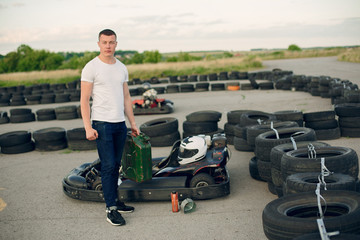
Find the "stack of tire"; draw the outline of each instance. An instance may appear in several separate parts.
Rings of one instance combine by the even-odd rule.
[[[10,109],[10,122],[13,123],[19,123],[35,121],[35,115],[36,114],[32,113],[32,110],[28,108],[17,108],[15,109]]]
[[[283,190],[284,182],[282,178],[281,169],[281,160],[283,155],[288,152],[293,150],[296,145],[296,149],[300,149],[303,148],[308,149],[309,146],[313,146],[315,151],[320,148],[323,147],[329,146],[329,144],[323,142],[313,141],[301,141],[299,142],[297,141],[295,146],[291,143],[287,143],[278,145],[272,148],[270,154],[271,170],[271,178],[273,186],[273,191],[271,192],[281,197],[283,194]]]
[[[181,84],[180,87],[180,92],[194,92],[195,90],[194,85],[192,84]]]
[[[200,83],[196,83],[195,86],[195,92],[200,92],[209,91],[209,85],[211,85],[207,82],[198,82]]]
[[[186,120],[183,123],[183,138],[190,136],[202,134],[211,136],[216,133],[223,133],[224,129],[218,128],[218,122],[220,121],[221,117],[222,114],[220,112],[208,110],[204,110],[206,111],[199,111],[191,113],[186,116]]]
[[[28,152],[32,151],[36,148],[35,147],[34,143],[31,137],[31,132],[25,131],[15,131],[6,133],[0,135],[0,142],[1,152],[5,154],[16,154]]]
[[[35,141],[35,146],[36,150],[43,151],[54,151],[63,149],[68,147],[67,146],[66,131],[64,128],[58,127],[50,127],[52,128],[47,128],[34,131],[33,133],[33,137]]]
[[[86,133],[84,128],[73,128],[75,129],[71,129],[66,132],[68,148],[72,150],[78,151],[93,150],[97,149],[96,141],[90,141],[86,139]]]
[[[225,83],[212,83],[210,84],[211,88],[211,91],[221,91],[225,90]]]
[[[55,108],[56,119],[59,120],[65,120],[74,119],[78,118],[77,107],[78,106],[72,105],[68,106],[63,106]]]
[[[290,128],[286,128],[280,129],[276,131],[269,131],[261,134],[256,137],[255,142],[255,159],[251,160],[256,163],[258,174],[255,179],[260,179],[267,182],[269,189],[272,193],[277,194],[273,191],[274,185],[272,180],[271,165],[271,152],[272,148],[282,144],[289,143],[293,141],[297,142],[304,141],[316,141],[316,135],[314,130],[309,128],[301,127],[294,127]]]
[[[232,145],[234,144],[235,130],[235,126],[238,124],[240,124],[240,118],[242,114],[249,111],[250,110],[235,110],[227,112],[227,121],[224,125],[224,132],[228,142],[228,144]]]
[[[55,109],[53,108],[47,108],[43,109],[40,109],[36,111],[37,119],[39,121],[43,121],[56,120],[56,116]]]
[[[320,219],[318,205],[324,210],[323,225],[326,229],[326,233],[339,232],[339,234],[330,237],[330,239],[352,239],[350,240],[360,239],[360,193],[352,191],[338,190],[332,191],[321,191],[322,200],[319,204],[315,192],[308,192],[293,194],[276,199],[267,204],[264,209],[262,214],[263,230],[268,240],[292,239],[297,240],[326,239],[320,236],[318,223],[315,219]]]
[[[346,103],[342,104],[338,104],[334,106],[335,111],[337,116],[338,116],[339,125],[340,125],[341,136],[346,137],[360,137],[360,103]]]
[[[179,86],[177,85],[167,85],[166,90],[167,93],[178,93],[179,91]]]
[[[276,116],[272,114],[260,111],[248,111],[243,113],[242,113],[240,117],[240,123],[235,126],[234,131],[234,148],[239,151],[253,151],[254,149],[247,141],[247,132],[246,128],[254,125],[258,125],[264,122],[270,122],[276,120]]]
[[[140,125],[140,131],[144,133],[148,136],[150,137],[150,142],[152,147],[157,147],[172,146],[177,140],[181,139],[179,130],[178,129],[178,121],[176,118],[168,117],[166,118],[161,118],[148,121]]]
[[[341,137],[341,135],[339,125],[337,120],[335,117],[335,111],[331,110],[332,111],[324,111],[318,112],[304,113],[305,128],[306,127],[311,128],[315,130],[317,139],[320,140],[326,140],[337,139]]]

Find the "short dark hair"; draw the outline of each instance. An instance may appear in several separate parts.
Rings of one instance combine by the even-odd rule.
[[[105,29],[101,31],[98,36],[98,37],[100,41],[100,36],[103,35],[110,36],[114,35],[115,37],[116,38],[117,38],[116,34],[113,30],[109,29]]]

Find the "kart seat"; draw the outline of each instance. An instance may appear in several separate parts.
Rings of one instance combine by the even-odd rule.
[[[175,167],[179,166],[178,159],[178,154],[179,148],[181,141],[179,140],[174,143],[171,151],[169,156],[160,161],[157,165],[154,165],[152,169],[153,174],[166,167]]]

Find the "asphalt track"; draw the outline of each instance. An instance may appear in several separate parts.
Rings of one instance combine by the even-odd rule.
[[[171,202],[137,202],[131,203],[136,209],[134,213],[123,214],[127,222],[125,226],[115,227],[106,222],[105,207],[103,203],[81,201],[69,198],[63,194],[61,183],[64,176],[73,168],[85,162],[93,162],[97,157],[97,151],[75,151],[63,150],[52,152],[33,151],[28,153],[11,155],[0,154],[0,239],[35,239],[39,240],[46,239],[177,239],[246,239],[255,240],[266,239],[262,227],[261,214],[266,204],[277,197],[269,192],[266,183],[257,181],[250,177],[248,169],[249,160],[254,156],[254,152],[240,152],[229,146],[232,156],[228,166],[231,179],[231,192],[229,196],[212,200],[196,201],[197,206],[196,211],[188,214],[171,212]],[[176,117],[179,121],[179,129],[182,133],[182,123],[188,113],[203,110],[215,110],[222,113],[222,117],[218,125],[221,129],[227,121],[226,115],[227,111],[243,109],[271,112],[296,109],[306,112],[333,110],[330,100],[312,96],[308,93],[276,90],[242,90],[240,91],[218,91],[166,94],[162,96],[174,102],[175,112],[167,115],[135,116],[138,126],[147,121],[163,117]],[[289,60],[265,61],[266,69],[280,68],[284,70],[291,70],[296,74],[318,76],[323,75],[345,79],[360,84],[360,64],[337,62],[335,58],[316,58]],[[82,126],[81,119],[9,124],[0,125],[0,134],[17,130],[26,130],[33,131],[49,127],[62,127],[69,129]],[[324,141],[332,145],[349,147],[360,153],[359,139],[342,138],[334,140]],[[154,147],[152,151],[153,157],[167,156],[171,147]],[[43,108],[79,104],[73,103],[41,105],[31,105],[33,112]],[[15,107],[5,107],[0,110],[8,110]]]

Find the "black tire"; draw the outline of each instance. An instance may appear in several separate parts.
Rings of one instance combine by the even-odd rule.
[[[33,113],[28,113],[30,114],[16,115],[11,115],[10,118],[10,122],[13,123],[19,123],[30,122],[35,121],[35,114]]]
[[[37,116],[48,115],[55,115],[55,109],[53,108],[43,108],[45,109],[40,109],[36,111]]]
[[[194,134],[200,134],[217,131],[218,129],[218,127],[217,122],[196,122],[184,121],[183,124],[183,128],[184,132],[186,132]]]
[[[271,173],[271,162],[263,161],[261,159],[257,158],[257,165],[260,178],[267,182],[272,182]]]
[[[207,186],[214,185],[215,183],[215,181],[213,177],[206,173],[200,173],[194,176],[193,176],[190,182],[190,188],[204,187]]]
[[[192,122],[216,122],[220,121],[222,115],[221,113],[216,111],[207,110],[205,111],[199,111],[191,113],[187,115],[186,116],[186,120]]]
[[[43,121],[56,120],[56,115],[54,114],[50,114],[48,115],[41,115],[37,116],[37,120],[39,121]]]
[[[358,240],[360,239],[360,235],[356,234],[348,233],[340,233],[337,235],[331,236],[331,240]],[[311,234],[306,234],[295,238],[292,240],[322,240],[320,234],[321,233],[309,233]]]
[[[260,177],[258,169],[257,162],[258,161],[256,157],[254,157],[250,159],[249,164],[249,172],[251,177],[256,180],[261,181],[266,181]]]
[[[359,166],[357,153],[353,149],[344,147],[338,147],[330,146],[328,147],[323,147],[316,150],[316,158],[308,158],[308,149],[299,149],[288,152],[283,155],[281,161],[281,172],[283,181],[285,181],[288,176],[295,173],[306,172],[321,172],[321,158],[324,157],[326,166],[331,172],[347,174],[357,179],[359,172]]]
[[[255,142],[255,155],[260,159],[264,161],[270,161],[270,153],[272,148],[278,145],[291,142],[291,135],[296,142],[305,141],[315,141],[316,139],[315,131],[313,129],[301,127],[296,128],[290,128],[280,129],[277,131],[279,135],[279,139],[277,139],[275,131],[269,131],[261,134],[256,137]]]
[[[247,126],[246,129],[246,137],[248,144],[254,148],[255,146],[255,141],[256,137],[262,133],[269,131],[271,131],[271,123],[266,123],[268,124],[257,125]],[[290,128],[295,127],[299,127],[299,125],[295,122],[287,121],[285,122],[273,122],[273,128],[277,129]]]
[[[271,168],[272,178],[272,182],[276,185],[274,186],[282,187],[283,183],[283,181],[281,177],[281,161],[283,154],[284,154],[295,149],[292,143],[286,143],[284,144],[278,145],[272,148],[270,154]],[[308,147],[310,143],[314,146],[315,150],[322,147],[330,146],[329,144],[322,142],[316,142],[318,141],[311,142],[307,141],[303,141],[301,142],[297,142],[296,145],[298,149],[303,148],[308,149]]]
[[[169,117],[171,118],[161,118],[148,121],[140,125],[140,131],[144,133],[150,137],[154,137],[166,135],[178,131],[178,120],[175,118]]]
[[[347,128],[343,127],[341,128],[340,129],[342,138],[343,137],[359,138],[360,136],[360,128]]]
[[[303,114],[305,123],[306,122],[311,121],[319,121],[330,120],[335,119],[335,111],[320,111],[322,112],[317,112],[305,113]]]
[[[314,192],[317,188],[317,184],[319,181],[318,177],[320,173],[318,172],[304,172],[302,173],[298,173],[289,175],[286,180],[284,186],[283,194],[286,195],[303,192]],[[334,173],[334,174],[324,177],[325,183],[326,181],[326,186],[327,190],[341,190],[356,191],[356,182],[355,178],[345,174],[338,173]],[[321,189],[324,189],[325,186],[321,185]]]
[[[67,142],[65,138],[62,139],[50,141],[35,141],[35,149],[39,151],[55,151],[67,148]]]
[[[221,133],[224,133],[224,130],[220,128],[219,128],[215,131],[207,132],[197,133],[187,132],[183,132],[182,137],[185,138],[191,136],[202,134],[203,135],[208,135],[212,137],[213,135]]]
[[[339,126],[338,121],[336,119],[332,119],[330,120],[313,121],[309,121],[305,122],[305,127],[311,128],[315,130],[325,129],[329,129],[336,128]]]
[[[227,112],[227,117],[228,123],[232,124],[236,124],[235,125],[240,123],[240,118],[243,113],[248,112],[251,110],[235,110]]]
[[[24,143],[17,145],[9,146],[5,147],[1,147],[1,152],[5,154],[16,154],[29,152],[34,150],[35,148],[34,142],[30,140],[29,142]]]
[[[360,116],[356,117],[339,117],[339,123],[340,127],[349,128],[360,128]]]
[[[318,232],[318,226],[315,220],[318,216],[317,196],[312,192],[308,192],[304,193],[293,194],[276,199],[266,205],[262,213],[263,229],[266,236],[269,240],[290,240],[308,233],[314,233]],[[360,193],[349,191],[325,191],[321,193],[326,201],[327,207],[324,216],[324,222],[327,232],[339,231],[342,233],[360,233]],[[324,205],[322,201],[322,205],[324,209]]]
[[[259,111],[249,111],[251,112],[246,112],[241,115],[240,120],[240,125],[244,127],[247,126],[254,125],[258,125],[259,123],[259,121],[264,122],[269,122],[277,119],[275,115]]]
[[[84,128],[85,127],[80,127],[82,128],[74,128],[66,131],[67,139],[70,140],[86,140],[86,132]]]
[[[315,130],[317,140],[328,140],[337,139],[341,137],[341,132],[339,127],[335,127],[337,128],[327,129],[323,129]]]
[[[68,143],[68,148],[75,151],[79,151],[96,150],[97,148],[97,146],[96,141],[90,141],[86,139],[84,140],[68,140],[67,145]]]
[[[43,142],[50,141],[54,141],[64,139],[66,136],[66,131],[64,128],[58,127],[51,127],[49,128],[48,128],[37,130],[33,132],[33,137],[35,141],[39,141]]]
[[[242,138],[246,140],[247,138],[247,134],[246,136],[247,130],[246,132],[246,127],[242,127],[240,124],[236,124],[234,128],[234,135],[237,137]]]
[[[159,147],[172,146],[177,140],[181,139],[179,131],[175,131],[175,132],[168,134],[160,136],[152,137],[150,137],[150,142],[152,147]]]
[[[13,109],[10,109],[10,115],[25,115],[33,113],[31,112],[33,111],[29,108],[17,108]]]
[[[340,117],[359,117],[360,115],[360,103],[344,103],[342,104],[336,104],[334,107],[337,116],[338,115]]]
[[[303,115],[302,111],[292,110],[286,110],[284,111],[279,111],[272,113],[275,115],[278,120],[285,121],[293,121],[298,122],[298,123],[303,121]],[[299,126],[302,126],[300,123]]]
[[[3,147],[7,147],[24,144],[30,141],[31,141],[31,132],[25,131],[15,131],[6,133],[0,135],[0,146]]]
[[[239,151],[252,152],[254,150],[253,147],[250,146],[245,139],[235,136],[234,135],[233,144],[235,149]]]

